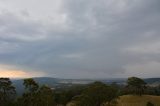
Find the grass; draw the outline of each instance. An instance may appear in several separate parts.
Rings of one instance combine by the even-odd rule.
[[[145,95],[141,96],[126,95],[122,96],[118,99],[118,104],[113,106],[148,106],[146,105],[148,101],[149,102],[150,102],[154,104],[154,106],[160,106],[160,96]],[[77,106],[72,102],[67,105],[68,106]]]
[[[149,95],[137,96],[128,95],[124,95],[123,97],[122,95],[118,101],[118,105],[116,106],[146,106],[147,102],[151,102],[152,103],[156,106],[160,106],[160,96],[153,96]]]

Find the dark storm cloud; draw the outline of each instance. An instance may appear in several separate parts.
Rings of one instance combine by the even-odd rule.
[[[94,0],[62,0],[62,4],[60,7],[60,14],[53,15],[53,20],[43,19],[41,15],[37,16],[38,20],[32,19],[31,11],[25,11],[28,15],[24,15],[24,10],[21,14],[17,12],[11,12],[9,7],[5,7],[9,12],[1,12],[0,17],[0,64],[14,65],[18,68],[28,70],[28,71],[37,70],[45,72],[49,76],[56,75],[57,77],[76,78],[87,78],[123,77],[137,75],[143,77],[154,77],[159,73],[158,66],[160,63],[160,38],[159,34],[160,24],[159,20],[160,18],[160,1],[158,0],[118,0],[102,0],[98,1]],[[156,73],[151,76],[149,75],[151,70],[152,70]],[[147,73],[143,75],[139,74],[139,70],[144,70],[140,73]],[[149,68],[147,71],[147,66],[151,67],[156,66],[155,68]],[[54,18],[58,23],[53,22]]]

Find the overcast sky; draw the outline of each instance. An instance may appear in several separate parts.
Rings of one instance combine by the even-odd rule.
[[[160,77],[160,0],[0,0],[0,77],[24,77],[43,76],[63,78],[117,78],[133,76],[144,77]]]

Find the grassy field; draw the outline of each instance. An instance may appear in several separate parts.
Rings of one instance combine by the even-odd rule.
[[[154,96],[148,95],[138,96],[124,95],[126,96],[121,96],[119,100],[118,101],[118,105],[116,106],[146,106],[147,102],[151,102],[152,103],[156,106],[160,106],[160,96]]]
[[[141,96],[137,96],[127,95],[123,95],[125,96],[121,96],[118,101],[118,104],[113,106],[146,106],[147,102],[150,102],[154,104],[154,106],[160,106],[160,96],[145,95]],[[70,103],[66,106],[77,106],[73,103]]]

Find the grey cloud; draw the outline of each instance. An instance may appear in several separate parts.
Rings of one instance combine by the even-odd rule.
[[[149,53],[139,52],[133,53],[133,47],[140,47],[145,49],[145,45],[153,45],[154,42],[159,42],[160,38],[159,33],[160,25],[159,0],[132,0],[134,1],[126,0],[119,0],[121,1],[113,0],[102,0],[98,1],[94,0],[82,0],[78,1],[72,0],[65,0],[61,9],[62,13],[66,14],[66,22],[62,24],[67,27],[57,26],[53,24],[44,23],[40,21],[37,21],[29,19],[24,20],[17,16],[18,15],[2,14],[0,16],[0,50],[4,50],[4,52],[0,52],[0,63],[5,64],[15,65],[15,66],[23,69],[44,71],[46,73],[50,76],[55,74],[59,77],[74,78],[82,78],[86,77],[91,78],[95,77],[100,78],[111,77],[126,77],[128,71],[133,74],[137,72],[131,71],[130,70],[138,68],[133,68],[137,63],[141,64],[153,62],[159,62],[159,53],[156,54],[149,51]],[[142,65],[143,68],[146,65]]]

